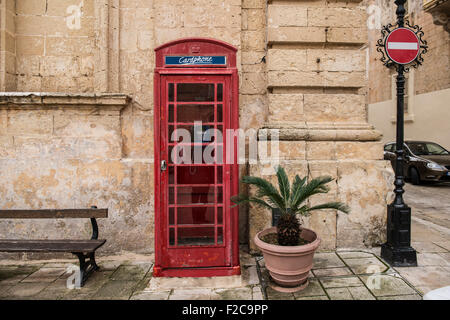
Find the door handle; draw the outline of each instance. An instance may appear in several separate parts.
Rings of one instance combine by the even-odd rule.
[[[166,171],[167,167],[167,164],[165,160],[162,160],[161,163],[161,171]]]

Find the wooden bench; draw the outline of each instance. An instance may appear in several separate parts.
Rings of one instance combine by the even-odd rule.
[[[95,251],[104,244],[107,240],[98,240],[98,227],[96,218],[108,218],[108,209],[97,209],[95,206],[90,209],[68,209],[60,210],[56,209],[34,210],[0,210],[0,219],[41,219],[90,218],[92,226],[92,236],[90,240],[28,240],[0,239],[0,251],[5,252],[58,252],[71,253],[77,256],[80,264],[80,284],[82,287],[91,273],[99,269],[95,259]]]

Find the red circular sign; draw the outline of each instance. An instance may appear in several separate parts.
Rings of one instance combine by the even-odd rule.
[[[388,55],[391,60],[399,64],[407,64],[415,60],[419,52],[420,47],[419,40],[416,35],[413,31],[407,28],[397,28],[390,33],[386,39],[385,48]]]

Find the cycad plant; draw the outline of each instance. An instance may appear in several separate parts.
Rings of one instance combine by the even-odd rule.
[[[329,176],[324,176],[315,178],[308,182],[306,177],[302,179],[297,174],[291,186],[285,170],[279,165],[276,173],[278,180],[278,189],[268,181],[259,177],[246,176],[241,179],[242,183],[255,186],[257,190],[255,196],[240,195],[240,196],[231,200],[238,205],[249,202],[271,209],[279,209],[281,213],[277,226],[277,236],[278,244],[284,246],[293,246],[299,244],[301,231],[297,215],[308,216],[313,210],[330,209],[334,209],[346,213],[350,212],[348,206],[340,202],[330,202],[314,206],[310,206],[306,203],[309,198],[316,194],[326,194],[330,189],[325,185],[334,180]]]

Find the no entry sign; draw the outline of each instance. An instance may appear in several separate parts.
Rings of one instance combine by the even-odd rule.
[[[411,30],[407,28],[397,28],[390,33],[387,38],[385,46],[386,52],[391,60],[399,64],[407,64],[415,60],[419,52],[420,47],[418,38],[415,33]]]

